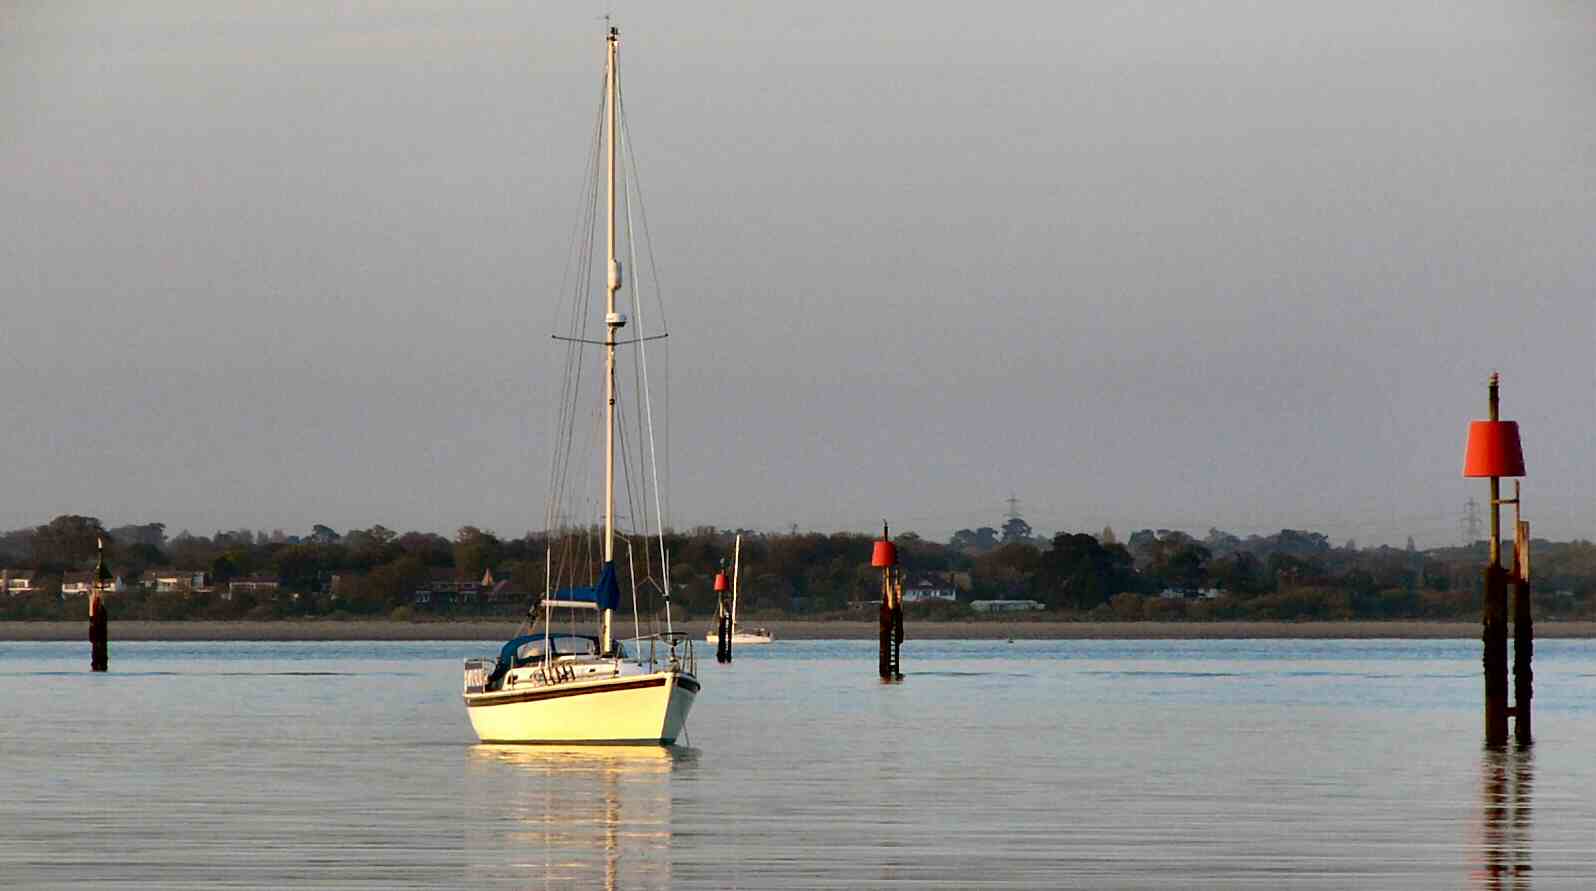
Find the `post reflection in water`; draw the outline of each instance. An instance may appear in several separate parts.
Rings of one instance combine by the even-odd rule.
[[[692,761],[693,751],[675,748],[614,746],[573,747],[474,745],[467,760],[465,824],[468,878],[475,884],[522,887],[667,888],[671,885],[671,811],[670,774],[679,764]]]
[[[1493,891],[1520,891],[1531,888],[1531,823],[1534,764],[1532,748],[1512,746],[1486,749],[1482,754],[1481,769],[1480,818],[1475,846],[1476,867],[1473,872],[1475,886]]]

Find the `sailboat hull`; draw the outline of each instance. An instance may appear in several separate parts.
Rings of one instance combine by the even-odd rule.
[[[485,743],[514,744],[577,744],[672,745],[681,733],[700,685],[691,676],[672,671],[563,684],[465,696],[468,716],[480,740]]]
[[[739,629],[732,636],[731,642],[735,645],[749,645],[768,644],[774,642],[774,635],[768,632],[746,631]],[[706,643],[713,644],[718,643],[718,632],[712,629],[705,636]]]

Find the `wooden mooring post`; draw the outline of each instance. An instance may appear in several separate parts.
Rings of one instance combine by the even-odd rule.
[[[728,587],[724,567],[724,560],[721,560],[721,566],[714,579],[714,590],[717,596],[717,647],[716,654],[717,662],[724,664],[732,661],[732,641],[734,630],[734,624],[732,612],[727,600]]]
[[[1514,689],[1514,730],[1517,743],[1526,747],[1532,740],[1531,701],[1533,697],[1533,672],[1532,665],[1534,636],[1530,584],[1530,523],[1519,518],[1520,499],[1519,484],[1515,479],[1515,545],[1513,575],[1514,656],[1513,663]]]
[[[885,520],[882,539],[874,543],[872,554],[872,566],[883,570],[882,600],[879,615],[879,674],[882,681],[901,681],[903,677],[901,670],[901,645],[904,639],[902,581],[899,571],[895,544],[891,541]]]
[[[1515,498],[1501,499],[1500,478],[1525,476],[1524,463],[1517,423],[1499,418],[1499,375],[1492,373],[1488,386],[1489,420],[1471,422],[1465,456],[1464,477],[1489,478],[1490,502],[1489,561],[1485,569],[1482,623],[1485,739],[1487,746],[1498,747],[1507,744],[1509,716],[1517,718],[1517,740],[1524,745],[1530,741],[1530,707],[1532,680],[1533,627],[1530,616],[1529,589],[1529,524],[1520,518],[1518,485],[1515,480]],[[1507,591],[1510,580],[1514,588],[1516,708],[1508,705]],[[1511,503],[1515,509],[1515,547],[1512,572],[1501,564],[1501,506]]]
[[[113,577],[105,565],[102,539],[97,542],[97,566],[92,580],[88,606],[89,620],[88,635],[91,646],[91,671],[104,672],[108,670],[108,612],[103,598]]]

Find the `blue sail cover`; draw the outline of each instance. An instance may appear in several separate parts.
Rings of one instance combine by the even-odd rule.
[[[615,610],[619,608],[620,594],[613,561],[605,563],[598,583],[591,587],[574,587],[561,589],[555,592],[549,599],[556,602],[592,604],[599,610]]]

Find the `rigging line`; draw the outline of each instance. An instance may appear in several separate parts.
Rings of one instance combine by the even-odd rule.
[[[579,477],[580,487],[570,487],[563,495],[561,503],[569,505],[574,513],[569,517],[570,522],[562,524],[562,538],[560,578],[573,586],[579,582],[578,575],[585,566],[590,577],[593,546],[593,524],[589,521],[583,521],[596,511],[596,503],[591,496],[583,497],[581,493],[591,491],[593,469],[590,462],[584,462],[585,472]],[[589,431],[588,444],[595,443],[593,432],[602,424],[602,413],[595,408],[587,414],[592,423],[584,426]]]
[[[636,242],[631,213],[633,192],[637,181],[636,167],[627,168],[623,164],[622,194],[625,210],[625,235],[628,252],[628,261],[633,271],[632,284],[627,293],[636,321],[639,342],[643,339],[645,326],[641,285],[643,279],[636,261]],[[647,493],[650,482],[645,461],[648,441],[644,439],[642,412],[634,410],[632,414],[639,446],[637,468],[638,472],[637,483],[645,503],[642,526],[644,532],[645,558],[648,554],[648,525],[646,505]],[[646,397],[645,381],[642,375],[647,355],[640,352],[637,361],[632,363],[634,393],[641,393]],[[624,110],[617,102],[623,147],[626,135]],[[636,503],[631,500],[632,492],[629,488],[629,507],[633,517],[637,517]],[[628,481],[629,487],[631,466],[628,459]]]
[[[622,400],[621,409],[623,413],[622,423],[618,425],[617,436],[622,453],[622,464],[625,468],[625,493],[628,517],[635,520],[641,516],[644,532],[645,558],[648,554],[646,494],[648,483],[642,448],[644,444],[641,413],[632,404],[633,400]],[[633,476],[632,454],[625,416],[628,412],[636,429],[638,448],[637,476]],[[637,280],[634,263],[633,285],[627,289],[627,297],[635,314],[637,307]],[[638,370],[643,362],[632,362],[634,393],[642,388]],[[629,191],[626,187],[631,179],[627,178],[622,181],[622,198],[629,209]],[[628,245],[632,244],[633,234],[628,213],[625,233]],[[640,334],[642,322],[639,316],[638,325]],[[639,511],[640,493],[643,510]],[[635,260],[635,250],[630,257]]]
[[[558,523],[560,505],[566,503],[570,478],[570,463],[575,437],[575,420],[579,410],[581,372],[585,352],[580,346],[572,345],[565,348],[565,367],[562,375],[563,389],[557,424],[546,521],[552,526]],[[590,256],[583,271],[591,273]]]
[[[557,483],[551,493],[556,499],[553,509],[557,512],[561,510],[560,505],[574,505],[580,496],[578,486],[584,491],[591,483],[592,469],[588,462],[574,462],[574,454],[589,454],[595,442],[589,426],[586,435],[578,436],[578,419],[584,417],[591,419],[597,415],[597,408],[591,405],[585,413],[582,409],[585,394],[581,384],[587,351],[578,347],[571,352],[571,359],[566,372],[573,380],[571,395],[563,410],[562,429],[559,434],[563,447]]]
[[[572,252],[577,255],[574,261],[578,274],[568,281],[562,281],[562,291],[569,286],[571,317],[569,321],[571,334],[581,334],[582,321],[591,307],[591,283],[596,240],[594,234],[596,223],[604,105],[601,101],[595,114],[588,164],[584,175],[585,211],[579,218],[577,231],[587,235],[579,244],[574,233]],[[578,343],[566,347],[561,397],[552,462],[549,495],[545,518],[546,525],[552,526],[560,504],[568,493],[569,469],[585,352]],[[604,95],[605,83],[600,79],[600,98]]]
[[[559,335],[551,335],[551,339],[566,342],[603,346],[609,346],[607,341],[567,337]],[[636,344],[648,341],[662,340],[668,338],[668,333],[646,337],[640,337],[622,341],[617,341],[614,345],[619,346]]]
[[[621,451],[621,465],[624,469],[625,499],[628,519],[634,521],[638,515],[638,490],[646,485],[646,480],[640,478],[634,479],[632,472],[630,443],[624,422],[618,425],[617,434],[618,445]],[[632,414],[636,416],[635,410]]]
[[[594,180],[597,175],[597,153],[602,117],[596,117],[593,138],[590,143],[589,162],[585,169],[581,192],[585,199],[579,204],[584,210],[576,218],[566,275],[562,278],[561,293],[566,296],[572,316],[567,321],[567,326],[576,326],[580,313],[580,298],[591,275],[592,238],[594,206]],[[562,375],[561,407],[563,412],[572,383],[569,373],[571,353],[569,347],[566,352],[566,373]],[[573,276],[569,273],[572,265],[579,271]],[[560,327],[560,318],[557,312],[556,327]]]
[[[583,274],[573,278],[573,268],[580,264],[578,259],[586,253],[579,254],[577,246],[590,244],[592,228],[589,218],[593,209],[591,197],[592,191],[591,181],[597,174],[597,165],[595,160],[586,166],[582,186],[579,192],[585,199],[580,203],[587,208],[585,213],[577,215],[574,221],[566,255],[566,263],[563,269],[559,293],[564,296],[574,280],[579,288],[586,278]],[[596,159],[602,123],[602,114],[595,117],[595,129],[590,144],[589,157]],[[558,316],[559,305],[557,303],[555,325],[559,327],[560,320]],[[588,241],[580,241],[585,233]]]
[[[659,543],[662,559],[662,591],[668,603],[669,596],[669,566],[665,551],[663,509],[660,493],[657,446],[654,439],[654,425],[647,366],[647,346],[645,342],[639,346],[643,385],[643,405],[646,416],[649,435],[649,453],[653,468],[656,521],[659,531]],[[633,159],[635,178],[635,160],[632,151],[628,125],[623,131],[623,142],[628,157]],[[628,232],[632,231],[631,202],[627,202]],[[635,269],[635,241],[629,245]],[[634,297],[634,311],[645,301]],[[624,110],[624,106],[617,86],[617,103]],[[641,315],[639,311],[639,325],[642,326]],[[634,283],[634,294],[639,290]]]
[[[661,426],[661,438],[665,445],[664,476],[659,475],[657,463],[655,469],[657,499],[663,491],[664,505],[659,509],[660,533],[664,531],[664,517],[671,515],[669,507],[670,474],[670,350],[666,348],[661,350],[662,403]],[[664,306],[663,291],[640,183],[634,176],[638,213],[649,270],[649,280],[654,283],[655,302],[660,318],[660,330],[667,335],[669,328]],[[635,146],[630,137],[630,122],[623,115],[622,120],[623,149],[634,173],[640,169],[635,156]],[[624,99],[617,84],[617,104],[624,114]],[[636,264],[634,247],[634,269],[641,269]],[[657,462],[657,452],[650,452]]]
[[[622,423],[617,425],[617,445],[621,455],[621,466],[627,471],[624,475],[624,484],[625,500],[628,518],[635,518],[637,514],[637,501],[634,489],[634,481],[630,473],[629,452],[627,446],[626,425]]]
[[[601,556],[595,556],[595,548],[599,525],[597,518],[601,515],[600,506],[595,498],[586,499],[592,521],[584,524],[586,531],[584,539],[586,550],[584,564],[587,569],[589,586],[595,583],[593,565],[596,560],[603,560]],[[601,432],[608,423],[604,411],[595,406],[592,414],[593,422],[592,442],[596,445],[602,439]],[[593,470],[590,463],[587,480],[591,483]],[[598,553],[602,555],[602,549]]]
[[[624,99],[617,84],[617,104],[622,116],[621,132],[623,137],[622,144],[623,150],[633,172],[633,185],[648,263],[651,278],[656,284],[655,292],[656,304],[660,317],[661,331],[668,331],[668,324],[664,309],[662,288],[658,286],[659,279],[654,251],[640,182],[636,181],[636,173],[640,168],[636,160],[634,144],[630,137],[630,122],[624,117]]]
[[[601,117],[595,122],[596,130],[587,181],[588,197],[584,222],[587,239],[583,242],[582,275],[576,282],[570,297],[571,315],[568,328],[573,335],[579,335],[592,307],[592,295],[591,284],[597,247],[596,233],[599,186],[598,173],[600,166],[600,132],[596,129],[603,125]],[[564,378],[570,382],[567,405],[563,406],[565,426],[561,432],[566,451],[562,458],[562,470],[568,475],[575,421],[580,408],[581,384],[586,365],[586,352],[579,344],[567,348],[567,364]]]

